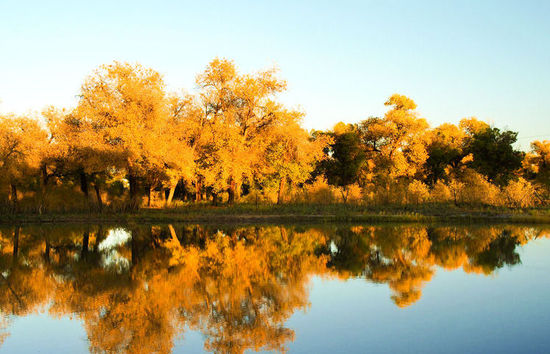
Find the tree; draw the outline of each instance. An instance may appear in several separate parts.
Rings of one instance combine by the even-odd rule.
[[[347,194],[349,185],[359,182],[360,177],[365,166],[367,154],[361,143],[361,139],[356,127],[350,124],[339,123],[334,127],[333,132],[326,133],[332,141],[326,148],[327,159],[321,162],[321,167],[327,179],[328,183],[342,188],[342,196],[345,202],[347,202]]]
[[[302,183],[306,181],[310,176],[316,165],[316,163],[322,159],[323,152],[328,142],[327,136],[317,139],[313,139],[307,131],[300,126],[300,122],[303,116],[303,113],[295,111],[282,110],[274,114],[283,116],[278,119],[278,124],[272,128],[268,135],[269,142],[264,152],[264,156],[261,161],[263,165],[260,174],[269,180],[273,180],[278,185],[277,204],[281,204],[283,199],[283,194],[285,186],[288,181],[295,184]]]
[[[517,139],[517,133],[507,130],[502,132],[497,128],[487,128],[487,129],[475,132],[468,144],[467,151],[472,154],[473,160],[468,164],[471,168],[484,175],[492,182],[501,186],[506,185],[510,179],[514,178],[514,173],[521,167],[523,156],[522,152],[514,149],[513,145]]]
[[[178,170],[191,163],[187,145],[173,136],[174,128],[174,118],[171,114],[163,80],[159,73],[136,64],[114,62],[114,64],[102,66],[82,85],[80,99],[76,114],[94,137],[91,143],[93,149],[106,150],[120,157],[122,162],[112,167],[125,171],[130,189],[130,200],[134,207],[139,206],[139,186],[140,180],[149,190],[168,178],[166,174],[167,169]]]
[[[17,211],[18,195],[18,188],[22,183],[29,176],[35,175],[39,168],[47,137],[47,133],[39,124],[36,120],[24,117],[0,117],[0,182],[10,187],[10,195],[13,213]]]
[[[430,185],[434,185],[440,180],[449,178],[449,169],[456,170],[465,156],[464,144],[466,133],[454,125],[445,123],[436,128],[429,133],[427,148],[428,158],[425,163],[425,167],[427,180]]]
[[[524,165],[529,177],[536,180],[547,188],[550,188],[550,140],[543,141],[534,141],[531,145],[531,152],[528,153],[525,158]]]
[[[412,99],[402,95],[394,94],[384,104],[392,108],[382,118],[372,117],[359,123],[359,130],[363,146],[368,154],[371,168],[369,172],[373,179],[378,185],[385,186],[386,192],[386,201],[390,203],[390,193],[391,185],[397,183],[401,180],[408,181],[416,177],[420,177],[423,171],[424,164],[428,156],[426,149],[426,134],[429,126],[425,119],[419,118],[415,111],[416,105]]]
[[[266,135],[282,116],[277,113],[281,108],[273,99],[274,95],[286,89],[286,83],[276,77],[276,70],[272,69],[260,72],[254,75],[240,75],[233,62],[225,59],[214,59],[197,79],[197,83],[201,90],[199,97],[204,111],[201,126],[207,129],[197,163],[199,167],[198,178],[211,186],[213,193],[213,200],[216,204],[218,193],[227,188],[231,204],[236,196],[236,192],[244,177],[251,178],[268,141]]]

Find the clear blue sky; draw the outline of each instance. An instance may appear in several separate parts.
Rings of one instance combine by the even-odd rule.
[[[550,1],[333,1],[192,1],[44,1],[0,0],[0,112],[23,112],[42,109],[45,105],[72,106],[84,78],[97,66],[116,60],[139,62],[162,73],[171,89],[194,90],[194,77],[215,56],[233,59],[242,71],[253,71],[277,64],[290,89],[280,99],[293,106],[301,107],[307,114],[304,124],[308,128],[326,129],[339,121],[356,122],[370,115],[381,115],[385,110],[383,103],[388,96],[396,92],[410,96],[417,102],[419,113],[435,126],[443,122],[457,123],[462,117],[476,116],[500,127],[520,131],[521,146],[527,148],[529,140],[550,138]]]

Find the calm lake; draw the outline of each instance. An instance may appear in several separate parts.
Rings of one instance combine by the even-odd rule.
[[[286,351],[294,353],[549,353],[550,346],[550,227],[506,225],[478,226],[399,225],[247,226],[173,225],[76,225],[0,226],[0,353],[151,352],[213,352]]]

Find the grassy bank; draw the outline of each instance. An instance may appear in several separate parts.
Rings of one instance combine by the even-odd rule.
[[[32,214],[5,214],[0,216],[0,223],[4,224],[21,223],[53,223],[78,222],[155,223],[186,222],[213,223],[242,223],[246,224],[277,223],[323,223],[342,222],[375,223],[397,222],[404,223],[428,222],[463,223],[501,223],[550,224],[550,209],[517,209],[486,207],[459,207],[452,205],[385,206],[368,207],[337,204],[331,205],[296,204],[276,205],[264,205],[242,204],[215,207],[204,204],[195,205],[191,204],[173,208],[161,209],[143,209],[130,213],[82,213],[44,214],[40,215]]]

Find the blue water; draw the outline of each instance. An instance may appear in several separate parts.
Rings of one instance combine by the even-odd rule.
[[[367,271],[349,272],[328,261],[326,269],[308,272],[299,285],[301,301],[277,318],[277,310],[264,319],[274,326],[284,328],[293,334],[278,347],[267,348],[285,350],[294,353],[550,353],[550,337],[548,333],[550,321],[550,240],[542,229],[536,229],[537,236],[532,236],[533,228],[518,229],[530,235],[529,240],[515,246],[513,250],[519,257],[519,262],[499,264],[489,272],[470,272],[462,265],[446,269],[434,262],[430,261],[431,276],[419,282],[421,297],[401,307],[391,297],[396,294],[387,281],[374,282]],[[34,267],[49,268],[40,278],[18,277],[22,280],[49,283],[48,289],[35,306],[29,304],[37,295],[27,297],[21,290],[21,299],[1,302],[3,319],[0,331],[1,353],[82,353],[91,350],[108,350],[113,347],[100,347],[106,343],[115,344],[120,352],[137,350],[124,342],[132,342],[133,328],[117,328],[112,336],[95,343],[89,331],[109,314],[91,319],[70,306],[75,299],[55,294],[68,289],[76,294],[86,293],[86,305],[102,298],[105,289],[92,282],[86,285],[68,277],[60,282],[59,273],[76,275],[82,244],[73,237],[65,238],[51,255],[48,265],[38,260],[44,258],[33,247],[33,231],[20,230],[18,264],[26,273]],[[238,311],[230,316],[235,321],[243,321],[233,327],[215,315],[217,301],[224,301],[224,293],[223,289],[219,299],[205,299],[204,303],[212,302],[212,308],[201,314],[201,324],[193,323],[192,306],[181,299],[163,307],[172,314],[181,309],[191,312],[182,321],[180,317],[176,330],[167,337],[172,343],[162,350],[181,353],[230,350],[250,352],[266,349],[266,345],[254,348],[255,343],[269,343],[270,338],[259,339],[254,336],[245,345],[229,347],[205,346],[205,342],[217,335],[227,339],[229,331],[236,338],[259,325]],[[115,279],[112,287],[117,295],[124,292],[116,280],[134,269],[100,267],[100,260],[85,270],[90,272],[84,279],[100,272],[111,272]],[[132,287],[144,277],[148,277],[147,286],[152,286],[154,277],[169,276],[159,270],[159,262],[143,265],[155,275],[136,272],[129,284],[133,294],[142,294]],[[3,230],[2,252],[6,259],[14,254],[9,245],[12,229]],[[8,285],[4,280],[0,289],[5,299],[18,289],[14,277]],[[120,257],[129,257],[131,246],[124,241],[114,244]],[[141,250],[144,255],[140,262],[159,252],[159,244],[149,249],[146,241]],[[284,300],[292,289],[283,282],[276,295]],[[429,253],[422,253],[421,260],[412,255],[413,264],[432,259]],[[270,306],[268,302],[258,300],[257,312]],[[2,267],[13,270],[13,261],[3,260]],[[91,231],[90,246],[100,238]],[[21,301],[25,303],[25,311],[14,310]],[[302,227],[297,231],[290,229],[290,234],[309,232]],[[51,310],[55,303],[58,307],[67,305],[65,310]],[[100,307],[91,307],[85,311],[105,311]],[[207,287],[225,283],[221,279],[219,284],[205,281]],[[131,306],[131,299],[125,299],[121,306]],[[332,229],[323,231],[331,239]],[[243,255],[252,249],[245,245]],[[319,257],[324,253],[317,250],[314,256]],[[62,259],[63,252],[68,252],[67,260]],[[218,290],[210,290],[209,294],[218,294]],[[11,276],[4,271],[4,279]],[[411,254],[405,249],[401,254]]]

